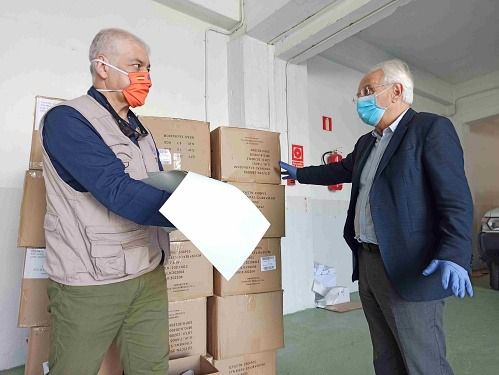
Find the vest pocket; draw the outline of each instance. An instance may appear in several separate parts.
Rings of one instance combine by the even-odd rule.
[[[95,272],[94,277],[98,280],[107,280],[136,274],[144,270],[150,265],[149,260],[149,248],[150,244],[147,229],[137,226],[124,227],[122,226],[88,226],[86,230],[90,243],[90,257]]]
[[[130,164],[132,163],[133,154],[132,145],[132,141],[129,140],[128,142],[122,136],[117,136],[113,134],[106,134],[107,143],[117,158],[121,160],[125,168],[125,172],[129,173],[131,170]]]
[[[58,226],[59,220],[58,216],[49,212],[45,213],[44,222],[43,228],[44,226],[45,231],[52,232],[56,232]]]
[[[94,267],[96,279],[99,280],[105,280],[125,276],[125,264],[124,253],[121,244],[108,244],[91,241],[91,260]]]

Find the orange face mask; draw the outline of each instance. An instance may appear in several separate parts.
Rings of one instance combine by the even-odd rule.
[[[91,62],[99,62],[112,68],[128,76],[131,84],[122,90],[102,89],[97,89],[98,91],[103,92],[122,92],[127,103],[132,107],[136,107],[144,105],[147,96],[152,85],[149,72],[127,72],[114,66],[99,59],[96,59]]]

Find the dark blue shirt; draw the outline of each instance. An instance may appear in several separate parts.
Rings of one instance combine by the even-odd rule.
[[[172,226],[170,222],[159,213],[159,209],[171,194],[155,188],[132,178],[124,171],[125,167],[121,161],[105,143],[99,134],[86,118],[72,107],[62,105],[54,108],[47,113],[43,129],[43,144],[51,161],[60,177],[71,187],[80,192],[89,192],[102,204],[116,214],[142,225],[165,226]],[[105,97],[93,87],[86,93],[95,99],[112,113],[114,111]],[[139,121],[132,111],[128,111],[128,122],[132,127],[137,127]],[[131,135],[131,140],[138,145],[137,140]],[[161,171],[163,166],[158,162]]]

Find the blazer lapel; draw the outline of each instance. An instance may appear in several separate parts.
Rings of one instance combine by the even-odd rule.
[[[409,109],[405,115],[404,115],[396,129],[383,155],[379,165],[377,169],[376,174],[374,180],[379,176],[388,164],[394,153],[398,147],[402,140],[407,130],[408,126],[414,118],[416,113],[413,109]]]

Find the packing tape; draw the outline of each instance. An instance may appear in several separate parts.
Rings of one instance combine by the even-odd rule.
[[[43,178],[43,171],[39,170],[29,170],[28,175],[33,178]]]

